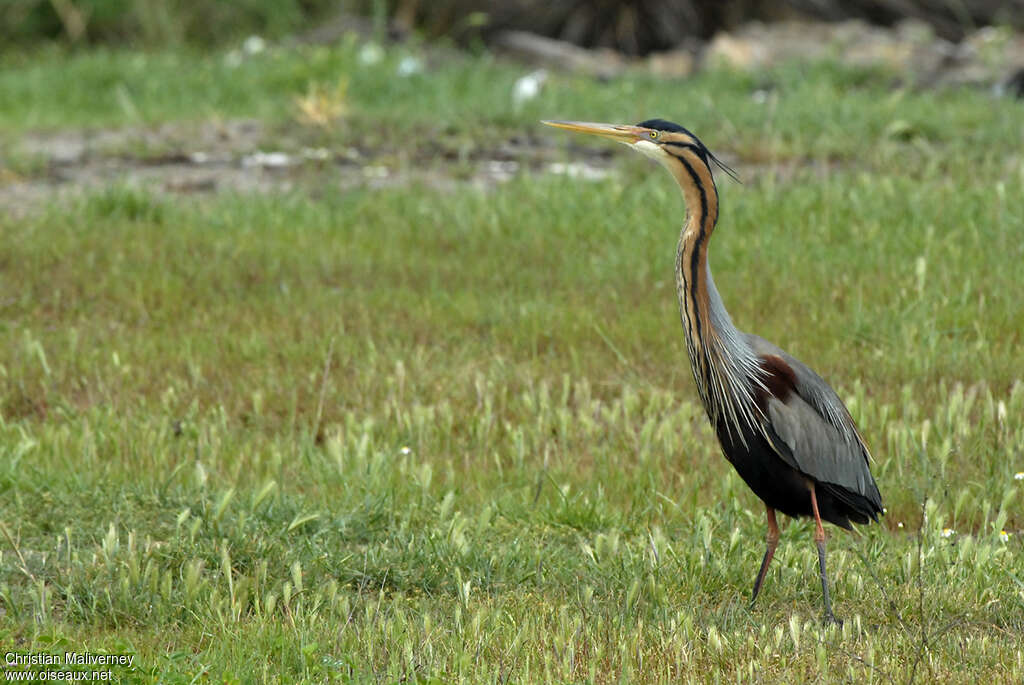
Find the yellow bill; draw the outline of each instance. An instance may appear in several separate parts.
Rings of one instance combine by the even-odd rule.
[[[628,144],[634,144],[641,140],[647,140],[653,137],[652,133],[656,135],[655,130],[639,126],[587,122],[542,120],[543,124],[557,128],[586,134],[595,135]]]

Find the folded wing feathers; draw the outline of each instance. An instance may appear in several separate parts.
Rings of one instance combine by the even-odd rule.
[[[836,393],[812,370],[774,345],[756,336],[747,336],[752,348],[760,354],[779,356],[792,370],[795,378],[794,391],[784,399],[773,397],[767,403],[768,418],[772,428],[789,449],[791,455],[780,455],[801,471],[824,483],[834,484],[859,494],[881,508],[881,497],[868,468],[870,454],[857,430],[849,413]],[[866,512],[873,517],[875,512]]]

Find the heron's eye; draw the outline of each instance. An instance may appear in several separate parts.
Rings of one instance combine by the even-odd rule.
[[[651,139],[657,139],[659,135],[659,132],[655,131],[650,131],[649,135]]]

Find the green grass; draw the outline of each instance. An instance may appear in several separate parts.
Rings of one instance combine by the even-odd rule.
[[[232,61],[225,53],[96,51],[70,57],[64,52],[0,53],[0,142],[12,144],[24,130],[74,126],[144,125],[169,121],[205,121],[244,115],[294,129],[295,100],[315,85],[331,90],[344,83],[348,113],[344,123],[329,132],[314,132],[320,141],[395,152],[411,149],[444,150],[465,154],[480,146],[496,147],[513,134],[537,138],[536,120],[554,116],[632,121],[655,115],[678,119],[705,137],[712,148],[740,154],[749,161],[808,160],[912,166],[943,164],[940,149],[957,150],[956,163],[1006,157],[1020,138],[1019,108],[1010,102],[991,107],[988,98],[962,90],[917,96],[903,89],[891,90],[892,75],[879,71],[841,68],[831,64],[793,64],[770,73],[753,75],[723,71],[706,72],[688,81],[663,81],[641,73],[599,84],[588,78],[556,75],[542,97],[514,108],[511,96],[513,83],[528,70],[484,55],[475,58],[445,50],[426,51],[414,44],[388,48],[381,62],[368,66],[360,60],[360,44],[351,36],[334,46],[269,47],[266,52]],[[399,63],[407,56],[423,56],[427,71],[405,78],[395,75]]]
[[[1024,470],[1024,389],[1019,368],[1024,316],[1018,302],[1024,211],[1020,105],[970,93],[891,93],[888,76],[817,65],[752,76],[713,72],[681,85],[633,77],[600,84],[558,75],[544,100],[510,112],[507,93],[521,69],[493,60],[444,55],[429,78],[390,79],[393,63],[358,68],[356,46],[280,53],[229,70],[220,57],[104,53],[9,57],[0,78],[8,145],[30,129],[259,117],[279,132],[295,129],[293,99],[314,83],[349,77],[348,119],[336,132],[303,132],[331,146],[361,141],[385,154],[429,149],[431,131],[453,149],[490,150],[514,134],[566,145],[574,141],[536,127],[538,117],[637,120],[656,113],[677,119],[745,165],[745,185],[722,183],[723,221],[711,247],[716,280],[737,324],[775,341],[818,369],[841,392],[871,446],[888,515],[858,536],[832,531],[829,559],[841,628],[823,628],[811,526],[791,521],[756,608],[746,602],[763,547],[763,510],[722,457],[693,391],[676,311],[671,259],[683,207],[667,175],[621,150],[611,179],[591,184],[533,170],[486,192],[467,186],[332,192],[331,171],[316,192],[181,200],[121,184],[5,220],[0,263],[0,643],[22,650],[131,652],[139,668],[114,675],[134,681],[547,682],[676,681],[1013,682],[1024,679],[1024,535],[1016,473]],[[790,179],[747,163],[801,163]],[[769,83],[774,105],[756,105],[749,93]],[[131,109],[117,104],[118,83],[131,95]],[[65,89],[46,87],[70,73]]]

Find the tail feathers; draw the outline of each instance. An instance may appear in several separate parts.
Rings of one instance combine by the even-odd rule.
[[[819,483],[818,487],[828,493],[836,501],[838,512],[842,517],[848,519],[845,526],[842,522],[831,521],[837,525],[849,529],[849,520],[862,525],[873,521],[877,522],[882,511],[880,504],[873,501],[864,496],[837,485],[828,483]]]

